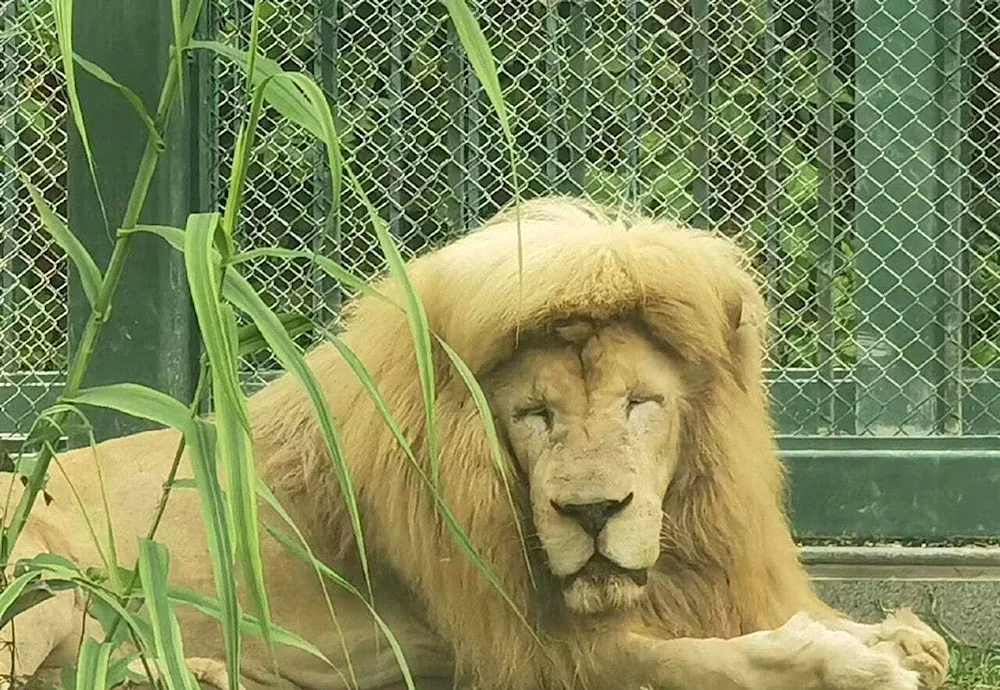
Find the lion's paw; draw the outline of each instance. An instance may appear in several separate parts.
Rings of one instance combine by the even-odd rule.
[[[898,658],[884,651],[866,646],[848,632],[831,630],[803,613],[791,618],[779,631],[791,642],[797,642],[804,653],[819,663],[820,686],[825,690],[919,690],[919,677],[915,671],[904,668]]]
[[[899,659],[903,667],[919,674],[921,688],[925,690],[938,690],[946,681],[949,662],[948,646],[943,638],[908,609],[899,609],[876,627],[875,635],[869,645],[872,649],[887,652]]]

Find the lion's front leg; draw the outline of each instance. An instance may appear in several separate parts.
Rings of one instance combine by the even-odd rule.
[[[845,619],[835,619],[824,621],[825,625],[832,629],[846,631],[870,648],[891,654],[900,660],[903,667],[918,672],[922,689],[936,690],[942,686],[947,678],[949,662],[949,651],[946,641],[936,632],[922,621],[910,609],[904,608],[890,614],[882,623],[872,624],[859,623]]]
[[[848,632],[831,629],[804,613],[794,617],[779,629],[757,632],[731,639],[705,639],[689,638],[658,640],[634,634],[608,670],[619,679],[634,679],[635,684],[661,690],[686,690],[690,688],[709,690],[919,690],[919,681],[917,672],[903,668],[897,656],[877,647],[867,646]]]

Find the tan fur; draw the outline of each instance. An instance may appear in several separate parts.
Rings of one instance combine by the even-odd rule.
[[[542,573],[533,591],[512,514],[480,418],[465,385],[439,347],[434,350],[442,495],[535,631],[533,635],[454,542],[423,485],[350,369],[332,345],[323,344],[307,355],[342,432],[375,574],[376,603],[396,629],[419,678],[456,676],[473,687],[509,690],[623,687],[916,689],[917,670],[928,687],[939,687],[947,661],[945,641],[914,619],[898,618],[873,627],[852,623],[827,608],[813,593],[796,553],[783,510],[783,474],[773,443],[760,368],[766,309],[735,245],[717,236],[568,199],[540,199],[522,206],[523,283],[519,282],[517,224],[509,210],[453,244],[410,262],[408,272],[432,328],[484,380],[542,337],[588,338],[573,331],[581,321],[636,324],[676,362],[687,386],[676,444],[676,462],[663,503],[662,549],[637,606],[590,616],[548,611],[556,595]],[[325,560],[358,580],[357,549],[315,415],[298,381],[286,375],[250,398],[258,469]],[[425,418],[409,324],[397,307],[367,296],[349,306],[343,339],[366,365],[421,462],[427,463]],[[135,537],[147,528],[178,437],[170,430],[109,441],[98,448],[109,481],[123,559],[135,558]],[[263,551],[276,621],[311,640],[339,664],[343,659],[311,570],[266,537]],[[159,537],[170,546],[172,579],[214,593],[197,500],[192,491],[176,491]],[[31,551],[44,550],[62,538],[71,557],[89,566],[99,563],[62,479],[52,476],[53,506],[42,506],[25,535]],[[361,687],[377,688],[400,681],[384,641],[376,654],[370,617],[357,602],[338,594],[335,601]],[[342,688],[341,678],[298,651],[281,653],[281,675],[302,687]],[[222,658],[217,627],[184,613],[185,652],[191,657]],[[96,512],[100,505],[89,450],[67,453],[61,459],[85,503]],[[34,656],[62,649],[79,628],[34,636],[22,626],[17,634]],[[272,678],[259,644],[247,647],[244,675],[263,684]],[[399,303],[405,302],[399,285],[387,278],[374,286]],[[521,501],[522,528],[530,532],[530,512]],[[51,654],[48,663],[65,662],[66,654]]]

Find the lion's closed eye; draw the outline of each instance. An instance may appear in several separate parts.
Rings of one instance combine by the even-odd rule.
[[[514,420],[517,422],[522,422],[538,426],[543,425],[546,430],[550,430],[553,422],[553,414],[551,408],[544,404],[534,403],[518,409],[514,414]]]
[[[631,417],[633,413],[639,409],[651,409],[662,406],[664,401],[663,397],[658,395],[647,395],[631,394],[626,403],[626,416]]]

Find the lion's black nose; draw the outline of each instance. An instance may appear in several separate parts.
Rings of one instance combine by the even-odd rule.
[[[574,520],[591,536],[595,538],[599,535],[610,518],[619,513],[631,503],[634,494],[630,493],[623,500],[606,500],[583,504],[561,504],[551,500],[551,504],[558,513]]]

